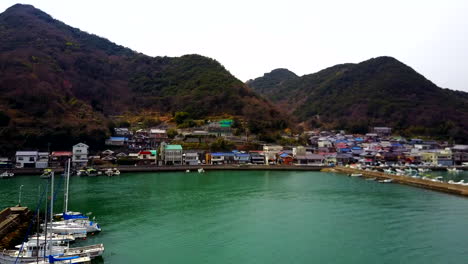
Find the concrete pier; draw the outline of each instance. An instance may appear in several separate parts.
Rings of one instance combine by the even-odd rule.
[[[446,183],[447,182],[440,182],[415,178],[404,176],[400,176],[388,174],[382,172],[368,171],[350,168],[344,167],[337,167],[333,168],[328,168],[323,170],[329,172],[336,172],[346,174],[346,175],[359,173],[363,175],[364,178],[376,178],[380,180],[387,179],[392,179],[393,182],[426,189],[453,194],[464,196],[468,196],[468,186],[459,185]]]

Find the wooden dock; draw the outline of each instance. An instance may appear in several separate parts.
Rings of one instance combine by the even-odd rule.
[[[32,216],[32,212],[26,207],[10,207],[5,209],[0,212],[0,249],[11,248],[16,245],[22,242],[22,240],[27,229]]]
[[[347,175],[352,174],[362,174],[364,178],[376,178],[380,180],[387,179],[392,179],[396,183],[403,184],[420,188],[428,189],[436,191],[459,195],[464,196],[468,196],[468,186],[459,185],[446,183],[447,182],[440,182],[405,176],[400,176],[379,172],[362,170],[345,167],[336,167],[334,168],[330,168],[324,169],[324,171],[331,172],[335,172],[342,173]]]

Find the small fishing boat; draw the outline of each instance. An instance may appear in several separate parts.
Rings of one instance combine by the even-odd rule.
[[[41,176],[39,177],[42,178],[47,179],[51,177],[52,171],[53,173],[52,169],[44,169],[44,170]]]
[[[361,177],[364,175],[359,173],[358,173],[354,173],[349,175],[351,177]]]
[[[120,176],[120,171],[116,168],[114,168],[113,171],[114,171],[114,175],[118,176],[119,174]]]
[[[88,168],[86,171],[86,175],[90,177],[93,177],[98,175],[98,171],[96,169],[92,168]]]
[[[393,182],[393,179],[383,179],[385,180],[380,180],[379,183],[389,183]]]
[[[113,169],[110,168],[106,170],[105,171],[104,173],[108,176],[113,176],[114,174],[114,173]]]
[[[202,168],[199,168],[198,171],[198,173],[203,173],[206,171]]]
[[[13,172],[5,171],[4,172],[0,174],[0,178],[4,179],[11,178],[15,175],[14,174]]]
[[[458,170],[458,169],[454,167],[455,168],[447,168],[447,171],[450,173],[458,173],[462,171],[460,170]]]
[[[364,179],[367,181],[374,181],[378,178],[366,178],[368,179]]]

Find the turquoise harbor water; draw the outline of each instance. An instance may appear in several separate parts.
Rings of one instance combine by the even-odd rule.
[[[115,177],[72,177],[70,187],[70,209],[85,212],[92,212],[103,228],[103,232],[75,245],[104,243],[106,248],[103,263],[282,263],[465,263],[468,259],[468,199],[461,197],[395,184],[382,184],[342,175],[316,172],[254,171],[212,171],[204,174],[192,173],[153,173],[125,174]],[[37,186],[48,181],[35,176],[19,176],[12,179],[0,181],[0,207],[11,206],[17,202],[19,185],[23,184],[23,204],[34,208],[37,200]],[[55,210],[62,208],[62,192]]]

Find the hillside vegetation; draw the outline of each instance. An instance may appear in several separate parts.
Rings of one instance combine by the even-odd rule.
[[[458,142],[468,142],[468,94],[463,92],[440,88],[406,65],[391,57],[379,57],[357,64],[347,64],[337,65],[315,73],[296,78],[270,81],[271,73],[248,82],[249,86],[276,103],[289,111],[294,117],[312,127],[347,129],[353,132],[365,132],[374,126],[389,126],[401,134],[407,136],[430,136],[442,139],[452,139]],[[265,82],[273,85],[265,87]]]
[[[21,147],[30,148],[43,148],[50,143],[52,149],[65,148],[79,141],[83,141],[94,147],[100,147],[109,133],[110,117],[116,115],[158,111],[163,113],[188,112],[193,119],[211,115],[229,114],[243,118],[253,127],[264,134],[271,129],[285,128],[285,121],[274,107],[233,76],[218,61],[198,55],[188,55],[174,58],[168,57],[150,57],[115,44],[106,39],[87,33],[66,25],[32,6],[18,4],[8,9],[0,15],[0,143],[3,151],[10,151]]]

